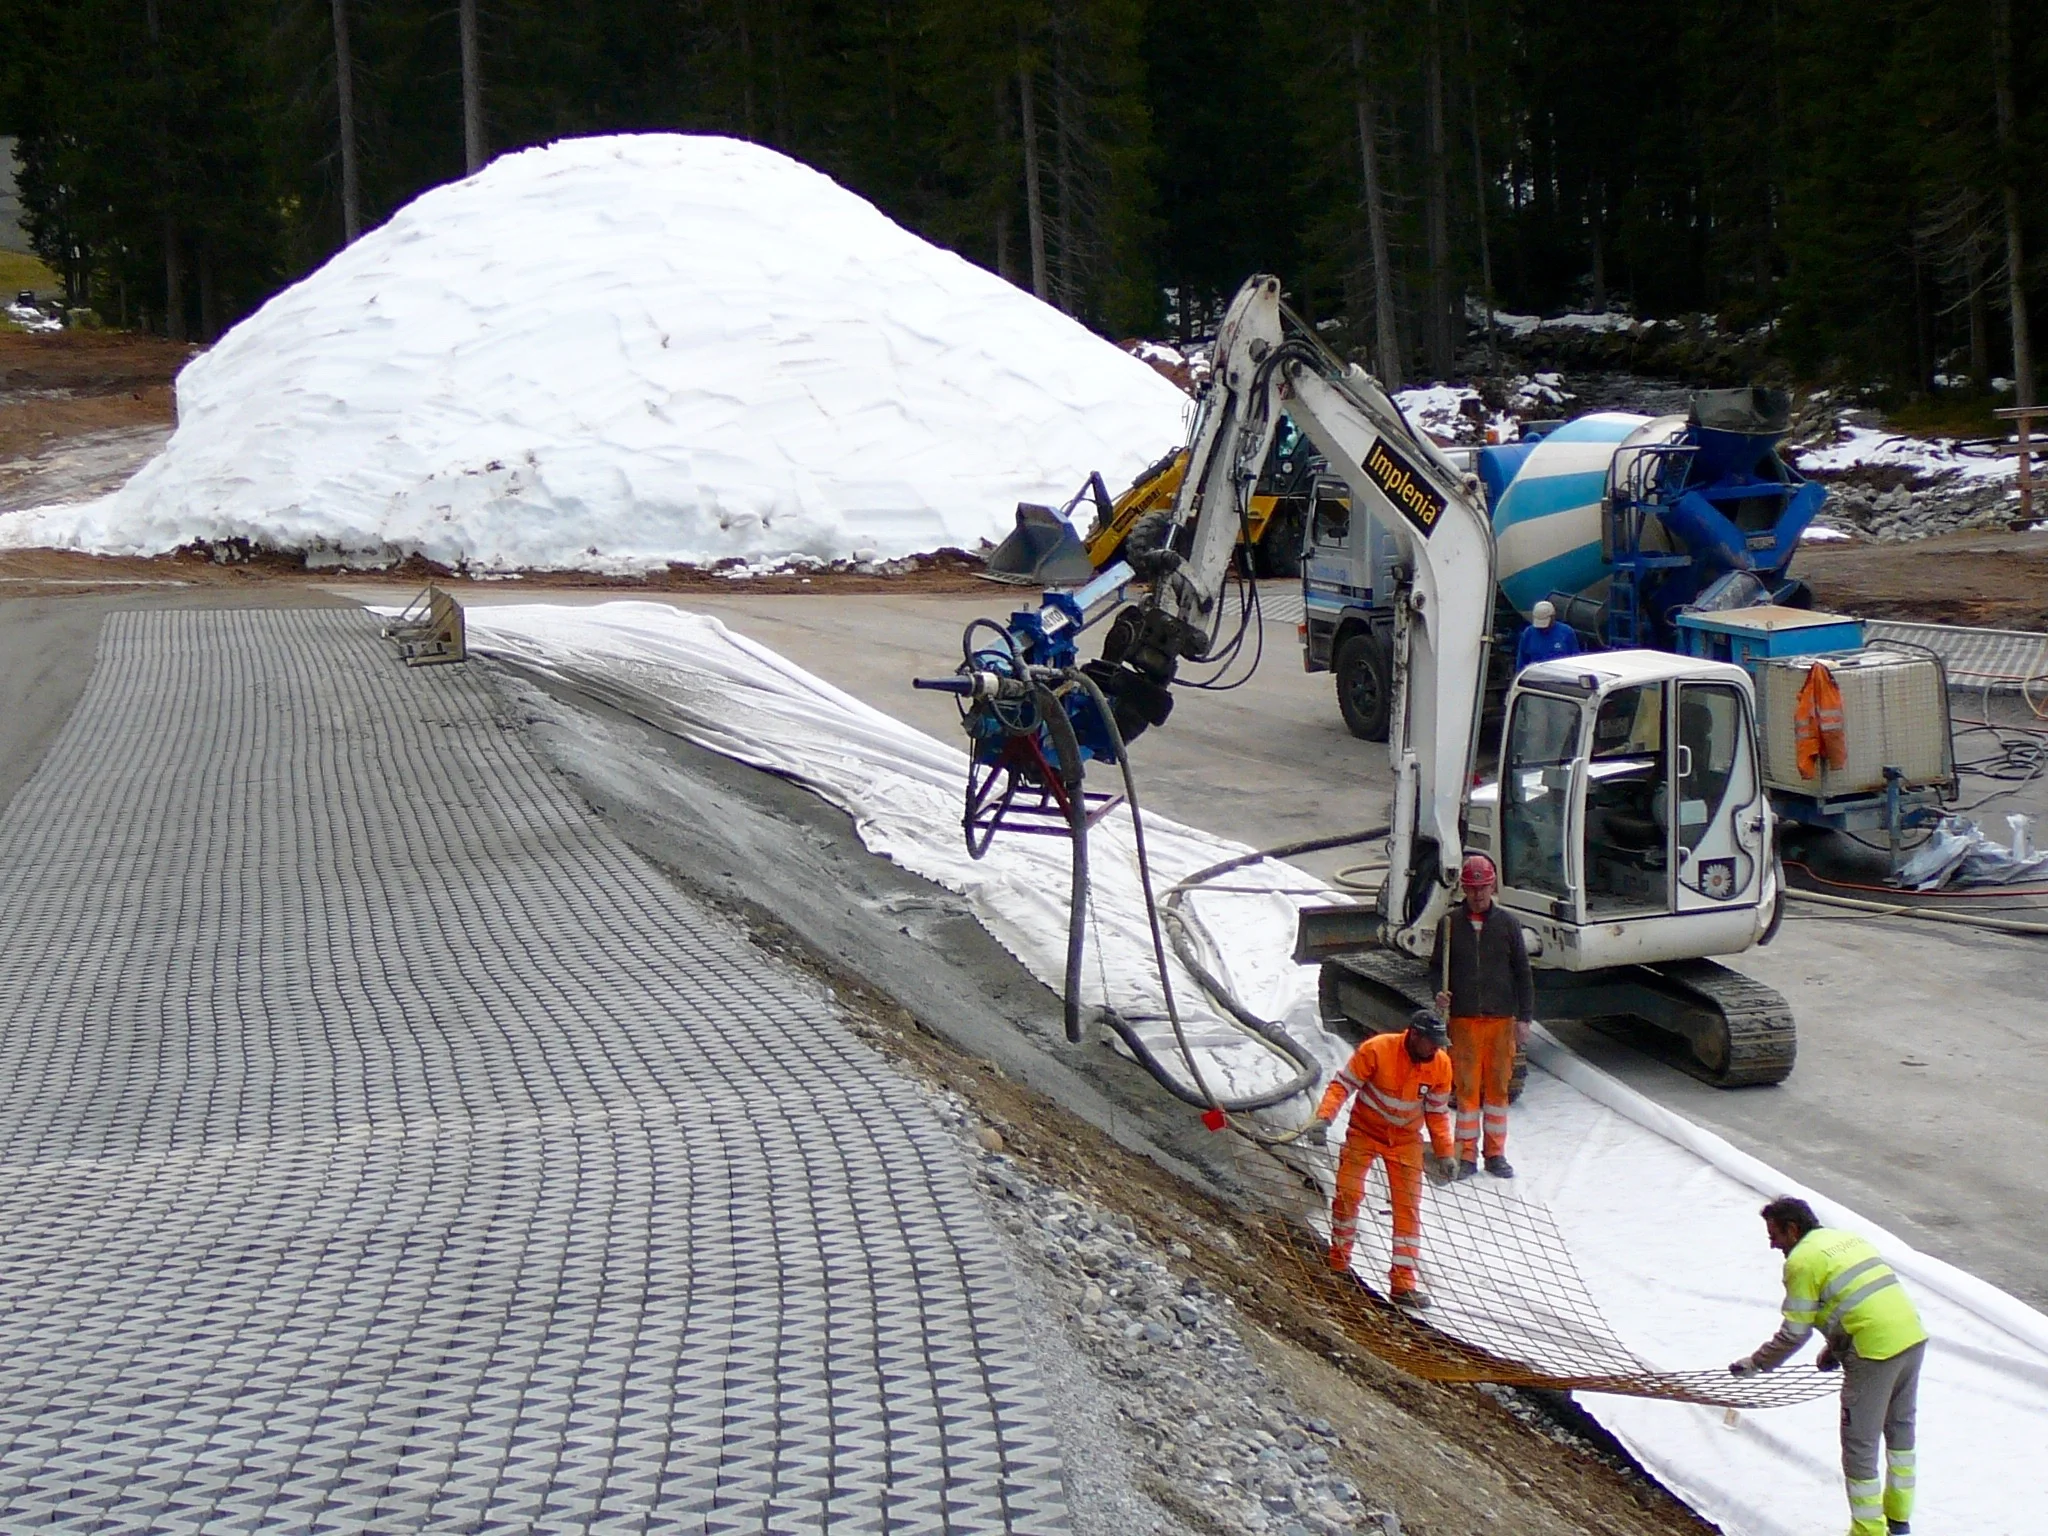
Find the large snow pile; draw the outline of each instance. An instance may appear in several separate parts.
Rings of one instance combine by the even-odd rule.
[[[306,552],[314,561],[386,562],[414,552],[453,566],[630,570],[735,557],[887,558],[1002,537],[1018,500],[1063,501],[1092,469],[1119,487],[1181,437],[1185,396],[1146,365],[1000,278],[916,237],[825,176],[762,147],[715,137],[637,135],[571,140],[503,158],[469,180],[432,191],[251,316],[178,378],[179,427],[164,455],[101,502],[0,518],[0,543],[153,554],[199,538]]]

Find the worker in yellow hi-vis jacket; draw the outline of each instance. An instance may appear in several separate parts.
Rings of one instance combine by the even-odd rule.
[[[1909,1531],[1914,1498],[1917,1383],[1927,1337],[1913,1304],[1894,1272],[1869,1242],[1850,1233],[1823,1228],[1805,1200],[1782,1196],[1762,1208],[1771,1246],[1785,1254],[1783,1325],[1768,1343],[1729,1367],[1736,1376],[1772,1369],[1790,1358],[1816,1330],[1827,1341],[1816,1363],[1823,1370],[1842,1368],[1841,1435],[1843,1465],[1852,1519],[1849,1536],[1901,1536]],[[1879,1477],[1878,1447],[1881,1437],[1885,1448],[1884,1475]]]

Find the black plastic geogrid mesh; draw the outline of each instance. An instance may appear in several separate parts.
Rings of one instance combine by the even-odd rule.
[[[1269,1254],[1276,1265],[1290,1268],[1352,1340],[1379,1358],[1422,1379],[1611,1393],[1744,1409],[1786,1406],[1834,1392],[1839,1378],[1800,1368],[1737,1378],[1723,1367],[1672,1371],[1648,1363],[1624,1343],[1586,1283],[1552,1212],[1540,1201],[1488,1176],[1442,1185],[1423,1180],[1421,1199],[1421,1280],[1431,1303],[1420,1317],[1396,1309],[1385,1300],[1392,1241],[1392,1201],[1383,1166],[1376,1164],[1369,1176],[1349,1272],[1333,1272],[1327,1261],[1329,1164],[1317,1165],[1311,1152],[1291,1150],[1252,1160],[1262,1166]]]

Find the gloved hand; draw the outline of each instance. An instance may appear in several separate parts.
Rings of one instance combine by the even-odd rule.
[[[1447,1184],[1455,1180],[1457,1169],[1456,1161],[1453,1157],[1439,1156],[1433,1153],[1426,1153],[1424,1160],[1425,1171],[1432,1182],[1439,1184]]]
[[[1831,1372],[1840,1368],[1840,1361],[1831,1345],[1822,1348],[1817,1357],[1815,1363],[1817,1370],[1824,1372]]]
[[[1731,1375],[1741,1377],[1756,1373],[1757,1369],[1752,1357],[1744,1357],[1731,1363],[1728,1368]]]
[[[1303,1127],[1295,1138],[1297,1144],[1307,1147],[1327,1147],[1330,1126],[1330,1122],[1316,1117]]]

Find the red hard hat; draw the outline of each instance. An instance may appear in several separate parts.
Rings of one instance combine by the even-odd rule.
[[[1482,854],[1472,854],[1464,859],[1461,870],[1460,883],[1463,888],[1471,889],[1494,885],[1497,879],[1495,867],[1490,858]]]

